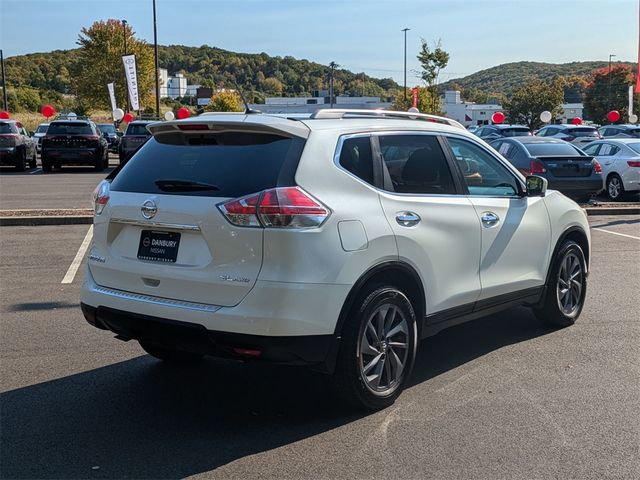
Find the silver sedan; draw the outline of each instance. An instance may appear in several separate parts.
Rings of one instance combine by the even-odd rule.
[[[606,192],[610,200],[620,200],[628,193],[640,193],[640,138],[612,138],[594,141],[584,147],[583,151],[589,155],[595,156],[602,166]]]

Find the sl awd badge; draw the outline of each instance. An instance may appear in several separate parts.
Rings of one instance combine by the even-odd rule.
[[[157,207],[154,201],[152,200],[147,200],[142,204],[141,208],[141,212],[142,216],[146,219],[150,219],[154,217],[156,215],[157,211]]]

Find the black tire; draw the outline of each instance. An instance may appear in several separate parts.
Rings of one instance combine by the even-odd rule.
[[[588,196],[584,196],[574,197],[574,201],[579,204],[586,204],[590,201],[592,197],[589,194]]]
[[[173,349],[156,344],[144,341],[139,341],[139,343],[145,352],[154,357],[163,361],[175,363],[185,363],[197,361],[204,356],[201,354]]]
[[[411,302],[400,290],[393,286],[374,286],[364,291],[355,302],[344,325],[341,343],[332,384],[337,396],[353,406],[363,409],[376,410],[385,408],[393,404],[405,386],[413,367],[418,343],[416,317]],[[383,312],[386,306],[395,308],[389,320],[389,330],[386,330],[388,314],[383,319],[383,329],[390,333],[402,322],[406,321],[406,334],[401,331],[392,335],[380,335],[374,327],[368,328],[369,323],[375,321],[378,312]],[[368,346],[372,343],[370,339],[377,343],[373,351],[367,355],[363,350],[365,336]],[[382,385],[379,391],[375,391],[375,378],[381,385],[386,375],[387,389]],[[368,367],[374,374],[370,377],[365,373]],[[406,351],[395,345],[406,344]],[[379,375],[375,376],[375,370],[379,370]]]
[[[22,149],[18,152],[16,152],[16,158],[15,171],[20,172],[24,172],[26,168],[27,161],[26,156],[26,149]]]
[[[29,163],[29,168],[34,169],[37,167],[37,154],[35,150],[34,148],[34,151],[33,156]]]
[[[95,160],[94,167],[95,171],[103,171],[104,169],[104,160],[101,155]]]
[[[53,165],[52,164],[46,157],[42,156],[41,155],[41,159],[42,169],[44,173],[48,173],[52,172]]]
[[[607,178],[606,185],[606,191],[607,195],[610,200],[617,201],[621,200],[624,196],[625,192],[624,187],[622,180],[618,174],[614,173]]]
[[[104,168],[109,168],[109,152],[107,151],[105,152],[104,163]]]
[[[534,308],[535,316],[545,325],[556,327],[565,327],[573,325],[578,318],[583,308],[587,289],[587,269],[584,254],[580,246],[574,241],[566,240],[561,246],[553,260],[545,296],[540,305]],[[571,277],[577,271],[566,265],[570,257],[576,261],[572,264],[579,268],[579,275]],[[563,288],[567,284],[565,276],[566,272],[572,280],[568,281],[569,289]],[[566,293],[562,294],[563,289]],[[570,302],[567,306],[566,301]]]

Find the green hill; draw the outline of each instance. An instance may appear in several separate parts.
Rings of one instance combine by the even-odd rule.
[[[328,66],[306,60],[289,57],[270,56],[265,53],[256,54],[236,53],[209,46],[193,47],[173,45],[159,47],[159,65],[171,74],[183,72],[191,84],[232,87],[235,80],[248,96],[258,101],[266,95],[300,96],[311,95],[314,90],[328,89]],[[73,77],[80,74],[77,67],[79,49],[74,49],[14,56],[6,59],[6,69],[9,86],[30,87],[43,92],[73,93]],[[398,88],[397,83],[391,79],[380,79],[338,68],[335,72],[335,89],[337,94],[358,95],[387,96],[391,90]]]
[[[450,80],[439,86],[443,90],[459,86],[466,90],[479,90],[486,93],[510,96],[517,87],[533,79],[550,80],[557,76],[576,77],[589,77],[594,70],[608,66],[608,61],[595,61],[575,62],[560,64],[522,61],[504,64],[480,71],[464,77]],[[577,99],[567,99],[567,101],[581,101]]]

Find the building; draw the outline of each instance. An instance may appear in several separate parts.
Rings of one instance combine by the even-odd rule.
[[[259,110],[265,113],[312,113],[321,108],[331,108],[330,98],[327,96],[313,96],[311,97],[267,97],[264,104],[249,104],[250,108]],[[387,109],[391,107],[392,102],[381,102],[379,97],[373,97],[363,96],[359,97],[337,96],[335,98],[334,108],[365,109]]]
[[[160,98],[169,98],[173,99],[186,96],[195,96],[195,92],[199,85],[188,85],[186,77],[182,73],[178,73],[173,76],[168,75],[167,69],[159,69],[160,91]]]
[[[582,103],[568,103],[562,105],[563,112],[560,119],[560,123],[571,123],[571,120],[575,118],[583,118],[583,111],[584,107]]]

